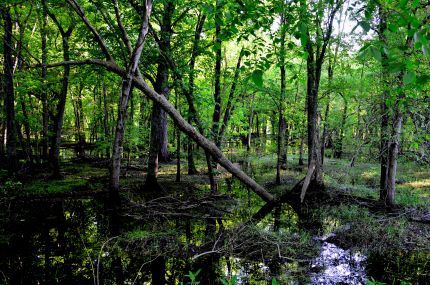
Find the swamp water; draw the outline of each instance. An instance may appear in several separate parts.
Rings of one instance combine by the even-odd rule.
[[[160,225],[147,224],[144,231],[139,217],[119,216],[110,207],[109,199],[99,198],[77,199],[42,200],[30,202],[10,201],[2,201],[2,211],[0,217],[0,284],[146,284],[159,273],[166,274],[167,284],[191,284],[186,275],[191,271],[196,273],[197,267],[203,269],[196,279],[203,284],[213,284],[200,278],[216,276],[228,282],[228,276],[237,275],[236,284],[270,284],[274,275],[280,284],[365,284],[371,274],[378,277],[389,274],[396,275],[395,270],[404,270],[396,256],[379,257],[369,263],[369,259],[359,253],[342,249],[323,240],[315,241],[321,246],[313,258],[302,260],[290,260],[279,258],[268,259],[263,248],[248,248],[232,249],[232,254],[244,255],[239,250],[255,251],[260,257],[250,259],[222,256],[222,251],[214,258],[210,257],[211,248],[197,247],[204,244],[208,229],[205,222],[192,224],[173,218],[169,220],[154,220],[154,223],[163,223],[164,232],[158,232]],[[422,267],[420,259],[413,259],[409,261],[409,269]],[[180,246],[167,245],[172,239],[180,240]],[[427,284],[425,280],[415,280],[415,284]],[[380,262],[383,258],[391,258],[395,261]],[[400,262],[404,262],[409,257],[403,256]],[[184,228],[178,224],[190,225]],[[128,225],[125,220],[133,220]],[[197,248],[204,252],[198,254]],[[117,238],[122,233],[123,238]],[[405,276],[406,272],[400,272]]]
[[[429,284],[430,255],[395,253],[364,255],[358,251],[338,247],[327,239],[301,229],[299,224],[305,224],[290,207],[282,207],[277,227],[274,215],[270,215],[261,221],[258,227],[241,224],[260,208],[249,191],[244,190],[236,179],[227,178],[219,182],[221,193],[228,193],[233,199],[223,195],[214,200],[208,198],[206,189],[196,194],[185,187],[166,193],[165,197],[143,197],[134,193],[123,193],[121,208],[106,193],[86,198],[40,199],[0,199],[0,284],[194,284],[234,284],[259,284],[367,284],[380,284],[372,280],[383,280],[388,284]],[[250,163],[240,163],[241,167],[253,176],[264,174],[264,168],[253,169]],[[279,228],[279,233],[273,233],[275,227]],[[410,283],[400,282],[408,279]]]

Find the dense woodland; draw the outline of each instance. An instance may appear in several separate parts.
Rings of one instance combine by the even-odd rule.
[[[430,185],[430,2],[421,0],[295,0],[289,1],[223,0],[205,1],[183,0],[3,0],[0,5],[1,18],[0,167],[0,191],[2,207],[14,199],[22,202],[59,197],[80,196],[72,169],[98,168],[97,175],[88,174],[82,196],[102,192],[114,198],[111,206],[121,212],[121,219],[131,218],[130,209],[142,202],[139,215],[151,208],[150,199],[174,195],[192,184],[204,192],[199,194],[184,192],[187,199],[181,205],[158,202],[157,209],[165,214],[168,207],[204,208],[225,196],[247,205],[249,213],[235,220],[236,226],[232,226],[222,218],[205,219],[203,243],[215,238],[213,249],[200,248],[205,259],[200,284],[218,284],[219,280],[207,266],[219,262],[215,248],[224,231],[237,232],[239,226],[264,223],[271,214],[274,218],[274,234],[279,233],[287,205],[304,219],[311,209],[333,209],[345,199],[378,212],[391,222],[401,216],[418,224],[421,232],[410,230],[411,236],[419,236],[424,242],[408,249],[426,253],[424,260],[429,261]],[[149,260],[152,284],[177,284],[184,275],[174,273],[171,256],[160,255]],[[144,275],[126,275],[128,260],[123,252],[111,261],[113,271],[110,284],[128,284],[146,281]],[[185,262],[183,272],[191,271],[186,277],[195,283],[193,273],[199,266]],[[427,272],[411,279],[404,276],[394,281],[422,282],[429,276]],[[2,274],[6,283],[19,284],[19,273]],[[361,180],[368,179],[365,193],[353,189]],[[251,171],[246,162],[266,171],[262,177]],[[53,270],[53,264],[45,255],[45,270]],[[41,284],[57,284],[46,274]],[[222,181],[237,182],[226,191]],[[61,180],[71,188],[66,191],[59,190]],[[29,190],[35,183],[42,186],[34,194]],[[187,222],[186,239],[188,244],[191,231]],[[100,277],[93,267],[94,285]],[[110,234],[116,237],[127,231],[123,229]],[[399,191],[405,183],[412,186]],[[417,264],[412,271],[419,272]]]

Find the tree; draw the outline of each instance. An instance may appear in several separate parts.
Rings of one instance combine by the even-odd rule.
[[[4,104],[6,111],[6,130],[7,134],[6,141],[8,172],[12,174],[17,171],[18,167],[16,153],[16,137],[15,114],[15,100],[14,91],[13,72],[12,49],[13,44],[12,39],[12,35],[13,31],[12,26],[12,21],[10,13],[10,8],[6,5],[1,5],[1,11],[4,22],[4,39],[3,43],[4,63],[4,67],[3,84],[5,93],[4,100]]]
[[[332,36],[334,17],[344,2],[342,0],[330,1],[322,1],[319,5],[312,7],[304,0],[300,1],[300,15],[303,20],[298,24],[298,31],[305,54],[307,65],[307,120],[308,142],[308,166],[309,168],[307,176],[310,177],[310,182],[314,187],[319,188],[323,186],[321,149],[320,147],[321,141],[319,133],[318,95],[322,69],[328,46]],[[302,189],[302,200],[308,186]]]

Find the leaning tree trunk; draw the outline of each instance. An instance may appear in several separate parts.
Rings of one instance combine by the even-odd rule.
[[[127,70],[122,75],[123,79],[120,100],[118,106],[118,113],[112,155],[112,163],[110,177],[110,190],[113,192],[118,192],[119,188],[119,180],[120,176],[121,160],[123,149],[123,143],[128,102],[132,90],[135,74],[138,70],[138,66],[142,51],[144,46],[145,40],[149,30],[149,20],[152,10],[152,0],[145,0],[145,9],[139,35],[135,47],[130,56],[130,61]],[[107,50],[106,46],[102,44],[106,57],[113,61]],[[82,12],[79,11],[79,7],[74,8],[82,19],[86,20]],[[98,36],[99,44],[101,41]],[[93,27],[87,24],[87,26]]]
[[[6,136],[7,166],[9,173],[13,173],[17,170],[16,143],[15,109],[14,86],[13,79],[12,42],[12,22],[9,7],[6,7],[1,9],[4,21],[4,45],[3,49],[4,57],[4,73],[3,77],[4,83],[4,87],[3,85],[5,95],[4,100],[4,104],[6,111],[6,126],[7,134]]]

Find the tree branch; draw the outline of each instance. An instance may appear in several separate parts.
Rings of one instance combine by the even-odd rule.
[[[98,44],[105,56],[108,61],[110,61],[114,62],[113,58],[110,54],[108,49],[102,38],[98,32],[85,15],[84,11],[83,10],[76,1],[77,0],[66,0],[71,6],[83,21],[87,27],[92,33],[95,37],[96,40]]]

